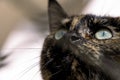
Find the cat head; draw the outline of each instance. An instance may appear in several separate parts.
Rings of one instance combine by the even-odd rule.
[[[92,60],[97,63],[96,59],[97,60],[99,60],[102,55],[112,57],[113,60],[114,56],[116,60],[118,60],[120,59],[116,57],[113,55],[118,55],[120,51],[119,46],[120,48],[120,18],[118,17],[100,16],[90,15],[92,14],[84,15],[77,15],[71,16],[67,15],[67,14],[60,5],[61,4],[58,4],[56,0],[49,0],[49,4],[48,11],[49,15],[50,33],[53,37],[52,37],[54,41],[58,43],[65,49],[69,49],[74,52],[74,55],[78,56],[90,63],[88,59]]]
[[[63,55],[65,55],[66,52],[72,54],[72,56],[76,56],[74,57],[81,60],[78,61],[81,61],[88,65],[96,67],[97,66],[96,70],[97,69],[101,69],[107,74],[115,78],[112,80],[119,80],[120,68],[119,70],[120,64],[119,66],[120,58],[119,54],[120,52],[120,19],[119,17],[101,16],[97,16],[89,14],[83,15],[85,14],[77,15],[73,15],[71,16],[67,14],[56,0],[49,0],[48,12],[49,14],[49,25],[50,33],[46,39],[45,42],[45,46],[49,47],[49,49],[53,52],[51,55],[55,57],[56,53],[60,51],[61,55],[64,53]],[[50,54],[49,54],[47,54],[49,58]],[[52,54],[56,51],[55,54]]]

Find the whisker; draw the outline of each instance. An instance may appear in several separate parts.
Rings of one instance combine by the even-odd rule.
[[[40,56],[36,56],[38,57],[35,57],[29,60],[30,61],[40,58]]]
[[[62,69],[60,69],[60,70],[52,74],[50,77],[54,76],[62,71]]]
[[[28,67],[23,71],[18,75],[20,75],[17,80],[20,80],[22,76],[23,76],[31,70],[36,67],[39,63],[39,62],[36,63]]]
[[[53,61],[53,59],[51,59],[43,65],[41,69],[45,68],[49,63]]]
[[[35,76],[39,73],[40,73],[39,69],[33,76],[31,79],[32,80],[33,80]],[[39,74],[39,75],[40,75],[41,74]]]

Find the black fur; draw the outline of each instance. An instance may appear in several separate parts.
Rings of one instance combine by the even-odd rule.
[[[49,15],[50,29],[50,33],[46,38],[44,42],[43,48],[41,56],[41,66],[42,76],[44,80],[120,80],[120,76],[119,78],[120,72],[120,31],[119,33],[120,27],[120,18],[118,17],[101,16],[89,15],[91,14],[85,15],[80,15],[68,16],[64,11],[60,5],[54,0],[49,0],[49,5],[48,9]],[[111,32],[112,36],[110,39],[100,40],[95,37],[96,32],[103,29],[107,30]],[[56,33],[60,30],[65,30],[66,32],[62,38],[58,40],[55,37]]]

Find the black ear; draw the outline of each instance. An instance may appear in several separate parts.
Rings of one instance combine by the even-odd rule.
[[[50,32],[53,32],[61,28],[61,24],[63,23],[61,23],[63,19],[64,19],[68,16],[67,15],[62,8],[57,2],[56,0],[49,0],[48,7],[49,20]]]

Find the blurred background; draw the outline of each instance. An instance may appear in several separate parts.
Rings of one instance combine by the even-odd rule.
[[[0,80],[41,80],[41,77],[39,69],[39,62],[40,58],[39,58],[42,46],[44,39],[47,35],[49,33],[47,8],[48,4],[48,0],[0,0],[0,53],[1,60],[0,58]],[[89,0],[75,0],[77,1],[69,0],[58,0],[59,3],[64,7],[66,12],[70,15],[71,14],[76,14],[81,12],[84,8],[84,6],[88,4]],[[75,6],[70,6],[73,5]]]
[[[40,74],[39,67],[40,53],[45,36],[47,36],[49,33],[47,8],[48,0],[0,0],[0,80],[42,80]],[[120,16],[120,9],[119,11],[120,6],[119,5],[120,1],[118,0],[58,0],[58,1],[62,6],[66,12],[70,15],[77,14],[89,14],[113,16]]]
[[[34,24],[39,26],[38,29],[44,32],[44,29],[46,32],[48,28],[47,25],[48,27],[47,12],[47,8],[48,0],[1,0],[0,3],[0,29],[1,31],[0,35],[1,33],[0,42],[0,46],[2,46],[4,41],[8,35],[11,31],[12,30],[16,28],[16,24],[17,25],[21,22],[25,22],[24,20],[30,21]],[[58,0],[62,5],[65,9],[66,12],[68,12],[68,14],[77,14],[84,9],[83,5],[84,6],[90,1],[88,0],[78,0],[74,1],[70,0],[69,1],[65,0]],[[75,6],[70,6],[73,5]],[[40,26],[41,25],[43,26]]]

